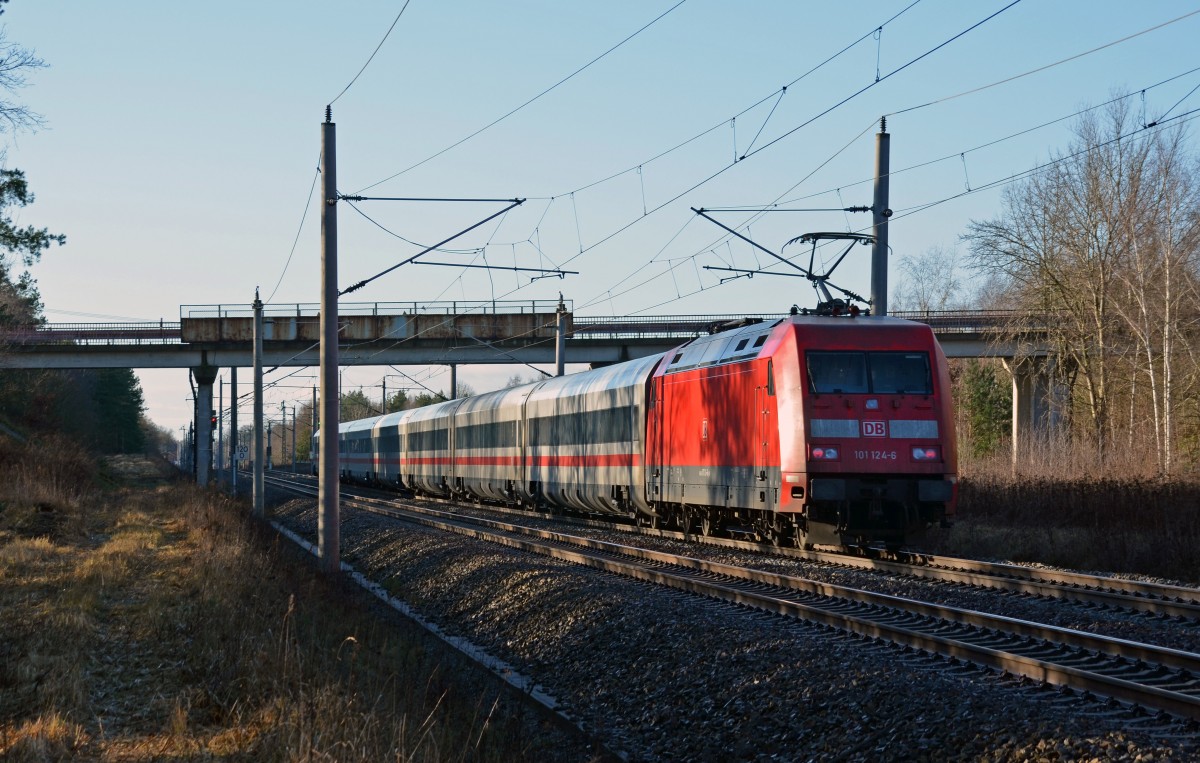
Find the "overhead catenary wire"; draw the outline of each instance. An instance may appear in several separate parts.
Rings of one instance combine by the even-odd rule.
[[[1179,22],[1200,13],[1199,9],[1186,14],[1088,50],[1024,72],[984,85],[931,101],[889,113],[886,117],[907,113],[996,87],[1061,65],[1128,41],[1157,30]]]
[[[889,177],[895,176],[942,162],[957,159],[963,154],[970,154],[1105,107],[1109,105],[1172,82],[1186,76],[1200,71],[1200,67],[1195,67],[1142,88],[1110,99],[1095,105],[1082,108],[1071,113],[1028,127],[962,150],[956,150],[936,158],[922,161],[908,166],[890,171]],[[777,204],[790,204],[838,192],[842,189],[873,182],[874,177],[867,177],[797,197],[765,203],[726,206],[725,209],[752,211],[767,208],[772,208]]]
[[[1185,124],[1200,117],[1200,107],[1172,117],[1143,126],[1139,125],[1137,129],[1120,134],[1098,144],[1086,146],[1078,151],[1059,157],[1029,169],[1012,174],[937,200],[895,210],[890,222],[912,215],[960,198],[1014,182],[1037,174],[1068,160],[1135,136],[1142,132],[1163,130],[1178,119],[1180,124]]]
[[[271,293],[265,301],[269,303],[277,292],[287,272],[294,255],[300,239],[311,203],[316,184],[320,176],[321,159],[319,155],[316,168],[307,198],[305,207],[288,256],[281,273]]]
[[[406,1],[381,40],[362,67],[358,72],[342,90],[339,94],[327,103],[330,107],[344,95],[363,73],[372,61],[394,29],[400,18],[404,13],[408,6],[411,0],[404,0]]]
[[[1070,60],[1074,60],[1118,44],[1128,41],[1152,31],[1154,31],[1178,22],[1195,14],[1186,14],[1184,15],[1163,23],[1131,35],[1128,35],[1124,37],[1106,44],[1067,58],[1038,68],[1021,74],[1010,77],[979,87],[951,96],[922,104],[904,109],[893,113],[896,114],[914,110],[955,98],[971,93],[979,92],[1005,83],[1013,81],[1037,72],[1046,70],[1053,67]],[[1055,122],[1064,120],[1070,118],[1070,116],[1066,116],[1053,121],[1029,129],[1020,133],[1016,133],[1010,136],[1005,137],[992,142],[983,144],[974,148],[970,149],[965,152],[958,152],[946,156],[941,159],[932,160],[926,163],[927,164],[948,159],[959,156],[962,153],[970,153],[971,151],[975,151],[1001,141],[1009,139],[1018,135],[1044,127]],[[701,137],[724,124],[726,123],[723,121],[706,131],[695,137],[661,153],[660,154],[645,161],[636,167],[640,167],[644,164],[651,162],[660,157],[680,148],[688,143]],[[630,171],[629,169],[626,169],[603,178],[576,189],[572,193],[576,193],[615,178]],[[856,44],[872,34],[874,32],[865,35],[855,42],[845,48],[837,54],[836,54],[812,69],[800,78],[805,76],[818,68],[834,58],[852,47]],[[668,204],[678,199],[678,198],[684,194],[681,194],[669,200],[666,204],[660,205],[651,210],[647,211],[643,208],[643,217],[644,217],[653,212],[657,211],[667,204]],[[728,169],[728,166],[727,166],[714,175],[706,179],[684,193],[686,193],[693,189],[702,185]],[[1173,77],[1151,86],[1149,87],[1155,87],[1159,85],[1164,84],[1194,71],[1197,69],[1193,69],[1180,75]],[[885,26],[900,15],[911,8],[911,7],[917,3],[913,3],[904,9],[879,27]],[[872,181],[871,177],[852,183],[844,184],[840,187],[844,187]],[[901,170],[893,170],[889,175],[894,175],[923,165],[916,165],[913,167],[905,168]],[[638,221],[636,219],[629,224],[616,231],[613,235],[619,234]],[[824,191],[814,194],[810,194],[800,198],[804,199],[812,198],[828,192]],[[912,61],[887,75],[889,76],[906,67],[921,57]],[[591,245],[596,246],[603,243],[613,236],[611,235]],[[758,204],[748,207],[751,209],[756,208],[760,208],[765,205]],[[755,105],[759,105],[767,100],[769,100],[770,96],[766,98],[762,99]],[[1012,6],[1011,5],[996,12],[999,13]],[[788,84],[793,84],[801,79],[799,78]],[[573,257],[563,263],[572,261],[575,257]],[[748,109],[739,113],[739,115],[744,113],[750,109]],[[1176,108],[1178,105],[1177,103],[1172,109]],[[582,249],[580,254],[585,253]],[[800,199],[793,199],[792,201],[796,201]],[[887,79],[885,77],[878,80]],[[1076,112],[1076,114],[1083,113],[1082,112]],[[1169,109],[1166,113],[1170,113]],[[791,203],[790,201],[783,203]],[[775,202],[778,203],[778,198]],[[928,51],[927,53],[923,55],[928,55]],[[586,247],[589,249],[593,247]],[[766,146],[762,147],[766,149]],[[757,151],[753,152],[757,154]],[[549,204],[547,210],[549,209]]]
[[[619,235],[650,215],[668,206],[688,194],[717,178],[733,167],[771,147],[839,108],[878,84],[901,72],[935,52],[981,26],[1022,1],[1013,0],[1005,6],[912,59],[883,76],[879,81],[870,83],[755,150],[748,153],[738,162],[728,164],[710,175],[654,207],[646,214],[633,220],[595,242],[589,246],[582,248],[580,252],[564,261],[562,265],[567,265],[587,252]]]
[[[677,296],[673,299],[666,300],[662,302],[657,303],[647,308],[644,308],[640,310],[634,311],[633,315],[634,314],[645,312],[646,310],[655,308],[674,301],[687,298],[703,292],[713,288],[713,286],[701,286],[701,288],[695,291],[687,292],[677,291]],[[996,185],[1003,182],[1010,182],[1028,173],[1028,171],[1024,173],[1018,173],[1008,178],[982,185],[974,189],[972,192],[977,192]],[[693,255],[692,257],[677,259],[679,260],[670,260],[665,263],[668,267],[668,272],[673,273],[676,266],[680,263],[686,262],[694,258],[697,255]],[[955,194],[954,196],[934,202],[924,206],[923,208],[927,208],[956,198],[966,194]],[[903,210],[903,216],[907,216],[913,214],[917,212],[922,211],[921,209],[917,209],[913,210]],[[501,298],[507,297],[520,289],[514,289],[501,296]],[[856,141],[861,135],[865,133],[875,125],[872,124],[855,138]],[[637,270],[642,270],[646,267],[650,266],[654,262],[653,261],[646,263]],[[605,292],[608,296],[612,294],[612,290],[610,289]],[[673,241],[680,233],[677,232],[676,236],[671,237]],[[662,273],[654,278],[660,277],[668,273]],[[587,303],[582,306],[586,307],[588,303],[589,304],[594,304],[595,300],[593,302]],[[958,156],[958,153],[949,155],[952,156]],[[627,291],[630,291],[634,288],[639,288],[636,286]],[[630,274],[631,276],[636,275],[636,270],[634,274]],[[689,217],[689,223],[693,218]],[[656,255],[656,259],[662,252],[660,251],[659,255]],[[622,280],[626,280],[629,276],[628,276]],[[847,147],[851,144],[848,142]],[[679,232],[682,232],[682,228],[681,228]],[[666,247],[665,246],[663,250],[664,252]],[[853,140],[850,142],[853,143]],[[621,292],[626,293],[628,292]]]
[[[676,144],[636,164],[566,192],[557,194],[553,198],[581,192],[619,177],[665,157],[683,148],[728,124],[736,124],[736,119],[750,112],[783,93],[787,88],[792,87],[843,55],[873,35],[876,30],[872,29],[795,78],[780,88],[764,96],[731,117],[724,119],[699,133]],[[914,0],[910,4],[876,27],[876,29],[886,26],[899,18],[918,4],[922,0]],[[731,164],[736,164],[739,159],[736,149]]]
[[[976,23],[879,78],[815,116],[777,137],[760,148],[746,154],[743,159],[748,158],[768,148],[791,135],[821,117],[908,68],[998,16],[1018,4],[1022,0],[1013,0],[1008,4]]]
[[[574,194],[598,184],[638,169],[641,165],[637,165],[632,168],[627,169],[603,179],[588,184],[564,194],[558,194],[548,197],[547,207],[543,212],[542,219],[544,219],[554,201],[561,196],[569,196],[572,200],[572,207],[576,213],[575,218],[577,236],[579,248],[579,252],[562,263],[559,268],[571,262],[579,256],[583,255],[589,250],[601,244],[629,228],[633,223],[626,225],[592,245],[585,248],[583,242],[578,217],[577,208],[574,202]],[[851,49],[874,34],[876,30],[881,28],[893,22],[920,2],[920,0],[915,0],[888,19],[837,52],[811,68],[790,82],[782,88],[761,99],[755,104],[739,113],[744,114],[759,105],[768,101],[777,93],[782,93],[786,88],[794,85]],[[735,151],[734,161],[731,164],[667,201],[649,210],[643,209],[643,218],[658,211],[684,195],[710,181],[724,172],[731,166],[739,161]],[[724,124],[724,121],[705,131],[698,136],[687,140],[666,151],[660,153],[640,164],[645,164],[651,162],[668,154],[699,138]],[[388,180],[393,179],[389,177],[384,180],[367,187],[362,190],[366,190]],[[956,37],[962,36],[965,32],[961,32]],[[1013,5],[1021,0],[1013,0]],[[941,47],[948,43],[943,43],[937,47]],[[532,239],[532,232],[528,238]],[[979,22],[976,26],[984,22]],[[753,153],[757,154],[758,150]],[[818,115],[815,119],[822,115]]]
[[[362,188],[358,193],[380,185],[403,175],[433,160],[481,134],[537,101],[589,68],[633,39],[684,4],[688,0],[680,0],[646,24],[585,64],[531,98],[480,128],[422,160],[396,173]]]
[[[553,201],[553,197],[551,197],[551,202],[546,204],[548,205],[547,206],[546,211],[551,208]],[[954,156],[959,156],[959,154],[954,154]],[[896,72],[893,72],[889,74],[890,77],[890,74],[894,74]],[[763,146],[763,148],[766,148],[766,146]],[[517,289],[514,289],[514,293],[515,291]],[[593,247],[589,247],[587,248],[591,248]],[[512,292],[508,293],[511,294]],[[898,71],[900,70],[895,70]],[[545,211],[544,214],[545,216]],[[757,152],[756,150],[755,152]],[[572,259],[574,259],[573,257]],[[910,63],[911,65],[911,62]]]

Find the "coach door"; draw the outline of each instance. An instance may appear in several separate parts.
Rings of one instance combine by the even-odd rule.
[[[766,385],[755,387],[754,412],[754,493],[752,505],[766,508],[771,494],[771,486],[768,477],[771,466],[768,459],[770,441],[772,437],[770,415],[770,397],[775,395],[773,372],[773,360],[768,360],[766,368]]]
[[[651,379],[649,387],[649,398],[647,416],[647,441],[643,444],[648,461],[645,473],[647,498],[652,503],[665,500],[664,489],[664,455],[663,406],[661,393],[664,380],[660,377]]]

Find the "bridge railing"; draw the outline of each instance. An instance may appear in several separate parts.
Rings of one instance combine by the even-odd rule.
[[[769,321],[778,320],[781,316],[777,314],[746,315],[712,314],[700,315],[619,316],[615,317],[573,316],[571,336],[582,339],[643,339],[688,338],[708,333],[712,326],[748,318]]]
[[[450,315],[483,314],[551,314],[556,312],[559,303],[555,300],[453,300],[455,301],[338,303],[338,316],[394,316],[427,314]],[[234,304],[202,305],[181,305],[180,310],[181,319],[210,318],[240,318],[253,317],[254,313],[251,304]],[[264,316],[311,317],[319,316],[320,308],[319,303],[268,303],[263,306]],[[573,310],[572,300],[563,300],[567,310]]]
[[[159,321],[155,322],[86,323],[48,323],[36,326],[19,326],[8,328],[0,328],[0,347],[4,344],[70,345],[75,344],[129,345],[152,344],[177,344],[181,342],[180,322]]]
[[[940,311],[893,311],[890,316],[928,324],[939,333],[983,333],[1014,328],[1029,331],[1046,330],[1054,316],[1034,315],[1025,311],[1011,310],[942,310]]]

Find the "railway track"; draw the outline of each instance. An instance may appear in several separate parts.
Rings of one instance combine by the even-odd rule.
[[[845,631],[1059,687],[1189,719],[1200,720],[1200,655],[1188,652],[1016,619],[699,559],[676,554],[588,538],[389,499],[342,496],[345,505],[448,532],[452,532],[640,580],[812,622]],[[314,496],[316,488],[291,480],[272,478],[271,485],[303,495]]]
[[[887,574],[1035,596],[1200,622],[1200,589],[1188,587],[1067,571],[938,556],[919,552],[905,552],[897,559],[882,559],[836,552],[765,546],[761,543],[707,536],[570,517],[555,517],[555,521],[588,528],[623,531],[646,536],[702,543],[716,547],[758,553],[766,551],[774,555],[841,568],[875,571]],[[488,506],[478,508],[499,514],[529,518],[544,518],[525,510]],[[275,475],[281,478],[315,486],[315,480],[305,475]]]

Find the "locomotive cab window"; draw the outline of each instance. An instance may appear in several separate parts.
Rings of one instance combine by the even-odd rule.
[[[815,393],[868,393],[866,366],[866,354],[861,352],[807,352],[809,390]]]
[[[932,389],[930,367],[928,354],[923,352],[910,353],[902,352],[871,352],[869,359],[872,392],[881,393],[906,394],[932,394]]]
[[[820,394],[833,393],[847,394],[864,393],[887,394],[932,394],[932,384],[928,352],[811,351],[806,354],[809,391]]]

